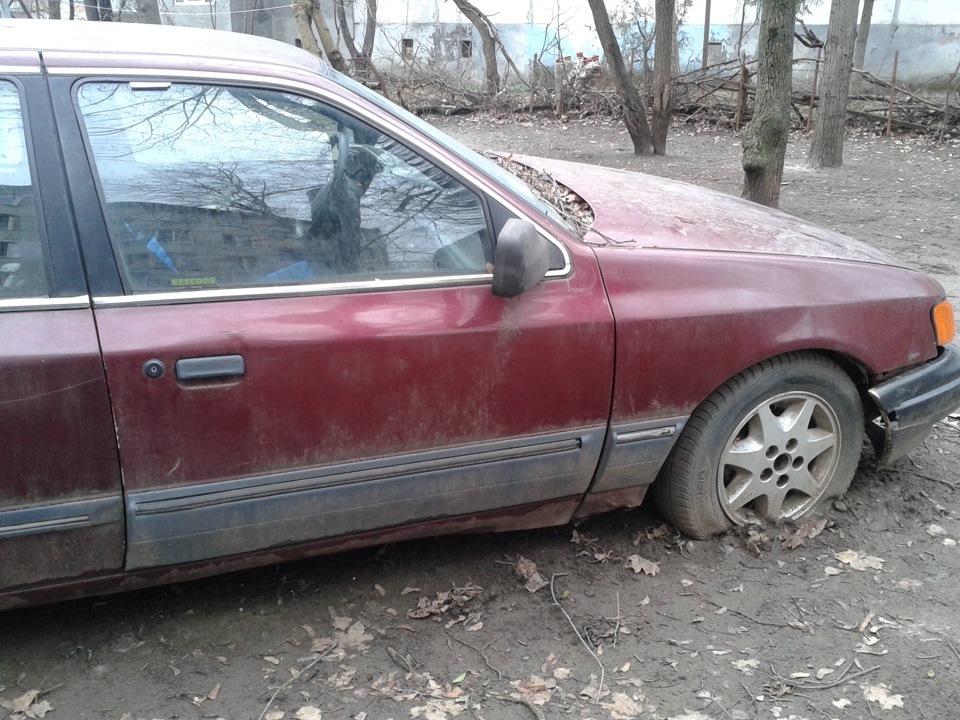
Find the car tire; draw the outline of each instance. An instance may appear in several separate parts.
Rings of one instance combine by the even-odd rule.
[[[862,406],[857,389],[843,370],[824,356],[809,351],[774,357],[739,373],[711,394],[691,415],[652,488],[659,511],[682,532],[695,539],[706,539],[738,525],[792,520],[807,514],[823,499],[844,494],[858,466],[863,441],[864,425]]]

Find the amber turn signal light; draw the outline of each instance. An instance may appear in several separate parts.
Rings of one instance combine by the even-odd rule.
[[[938,345],[945,345],[953,339],[956,329],[953,309],[949,300],[943,300],[933,307],[933,319]]]

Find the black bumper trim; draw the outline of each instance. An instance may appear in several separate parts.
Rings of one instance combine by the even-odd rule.
[[[935,424],[960,407],[960,348],[954,345],[947,345],[936,359],[879,384],[868,391],[881,415],[879,424],[867,429],[877,454],[878,465],[886,465],[906,455],[926,439]]]

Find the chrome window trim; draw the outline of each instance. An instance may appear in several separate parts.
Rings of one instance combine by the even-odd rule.
[[[343,96],[314,84],[289,78],[234,72],[191,71],[187,70],[89,67],[58,67],[48,69],[51,75],[86,75],[81,82],[99,82],[122,81],[124,77],[162,77],[172,81],[203,81],[224,84],[234,83],[267,85],[272,89],[284,90],[316,97],[335,106],[357,114],[359,118],[375,127],[383,127],[455,177],[467,177],[472,183],[516,215],[534,223],[543,237],[561,251],[565,267],[546,272],[545,278],[568,277],[573,271],[571,256],[565,245],[552,234],[540,227],[539,217],[523,210],[483,173],[468,173],[434,153],[431,146],[423,142],[412,129],[399,121],[383,122],[346,105]],[[95,307],[155,304],[174,302],[180,303],[339,293],[392,289],[411,289],[453,285],[492,283],[492,276],[485,275],[445,276],[414,279],[292,285],[264,288],[250,287],[108,296],[99,296],[94,299]],[[324,82],[334,82],[317,74]]]
[[[293,297],[352,294],[360,292],[399,290],[445,287],[461,287],[491,284],[491,275],[458,275],[408,279],[378,280],[261,287],[245,287],[147,293],[128,295],[98,296],[94,298],[94,307],[99,308],[167,304],[183,304],[192,302],[263,299]]]
[[[85,309],[90,308],[90,298],[85,295],[59,298],[41,297],[0,299],[0,312],[8,312],[42,310]]]

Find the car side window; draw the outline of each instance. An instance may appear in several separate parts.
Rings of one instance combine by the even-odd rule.
[[[99,179],[115,248],[130,289],[133,293],[481,274],[488,273],[491,250],[481,197],[427,159],[354,117],[315,100],[280,91],[196,84],[94,82],[80,86],[77,98]]]
[[[0,81],[0,300],[6,298],[49,297],[49,284],[39,228],[34,182],[29,162],[22,109],[17,87],[10,81]]]

